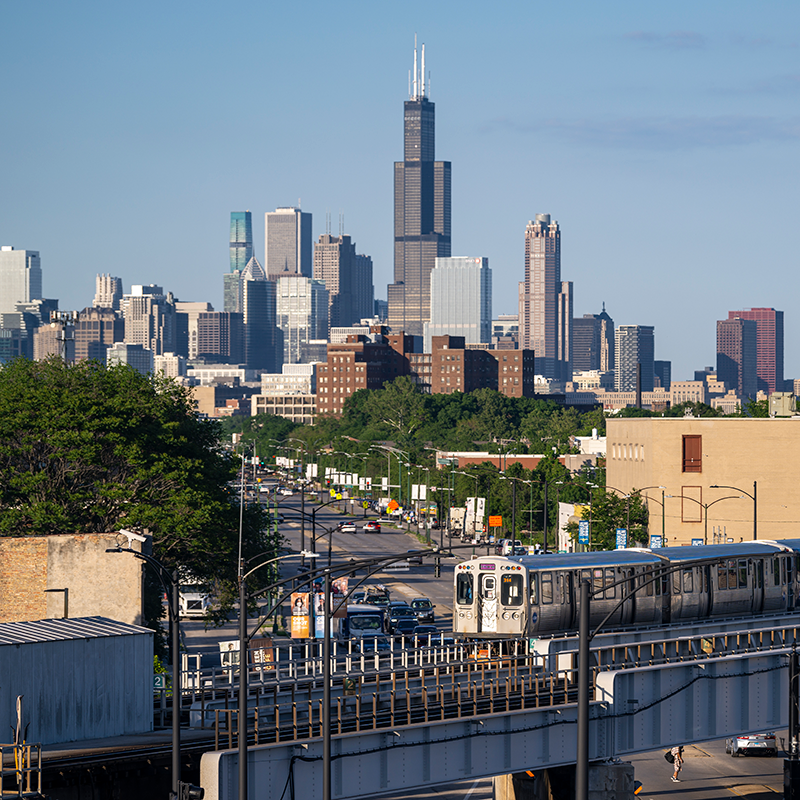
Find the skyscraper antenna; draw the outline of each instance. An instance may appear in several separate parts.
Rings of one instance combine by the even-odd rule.
[[[425,97],[426,93],[425,82],[425,43],[422,44],[421,53],[421,97]]]
[[[344,213],[340,211],[339,216],[339,237],[343,236],[344,232]]]
[[[330,236],[331,230],[331,216],[330,211],[326,211],[326,234]]]
[[[413,71],[413,89],[412,100],[416,100],[418,95],[418,74],[417,51],[417,36],[415,32],[414,58]]]

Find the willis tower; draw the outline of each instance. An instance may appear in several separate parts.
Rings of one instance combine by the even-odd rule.
[[[427,97],[425,67],[425,45],[421,51],[421,64],[418,70],[417,51],[415,43],[411,98],[404,103],[404,160],[394,164],[394,283],[388,286],[388,323],[395,332],[402,330],[411,335],[423,335],[423,324],[430,319],[430,275],[437,257],[451,257],[451,162],[435,161],[435,106]]]

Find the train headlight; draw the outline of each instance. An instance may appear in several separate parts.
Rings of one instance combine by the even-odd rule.
[[[507,612],[503,612],[502,617],[504,620],[508,620],[510,617],[509,613]]]
[[[517,612],[515,612],[512,614],[512,618],[516,620],[517,620],[520,618],[520,614]]]
[[[472,619],[473,615],[472,612],[467,612],[467,619]]]
[[[458,616],[461,618],[465,617],[464,616],[464,612],[459,612]]]

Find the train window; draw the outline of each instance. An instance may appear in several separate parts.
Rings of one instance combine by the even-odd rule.
[[[553,604],[553,589],[552,574],[549,572],[544,572],[541,576],[541,600],[542,604]]]
[[[591,584],[591,570],[581,570],[580,573],[580,584],[585,580]]]
[[[523,602],[523,575],[518,573],[516,574],[506,574],[501,577],[501,603],[506,606],[520,606]]]
[[[473,601],[473,575],[466,573],[458,573],[456,582],[457,596],[457,602],[462,605],[471,605]]]
[[[746,560],[738,560],[738,588],[747,588],[747,564]]]
[[[786,574],[786,558],[780,558],[781,568],[781,581],[782,585],[787,583]]]
[[[693,592],[693,569],[684,569],[683,572],[683,588],[684,592],[689,593]]]
[[[603,569],[594,569],[593,573],[592,592],[594,596],[602,596],[603,584]]]
[[[644,571],[642,577],[642,584],[646,584],[645,592],[647,596],[653,596],[654,592],[654,588],[655,582],[651,579],[653,578],[652,571],[648,569]]]
[[[728,560],[728,589],[737,589],[737,571],[736,567],[737,565],[735,560]]]
[[[779,559],[776,557],[772,559],[773,563],[773,581],[776,586],[780,585],[780,572]]]
[[[531,573],[530,578],[530,583],[529,592],[530,600],[531,604],[538,604],[538,575],[535,573]]]
[[[613,569],[605,569],[605,599],[614,599],[616,596],[616,587],[611,584],[615,584],[615,573]]]
[[[726,566],[723,561],[718,567],[718,586],[720,590],[727,589],[728,587],[728,581],[727,576],[728,574]]]
[[[680,573],[676,571],[672,573],[673,594],[675,595],[680,594],[681,590],[681,582]]]

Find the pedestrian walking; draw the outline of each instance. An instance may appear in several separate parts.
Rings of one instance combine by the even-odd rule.
[[[672,748],[671,752],[674,758],[673,766],[674,768],[672,779],[673,782],[680,782],[678,776],[682,768],[683,762],[683,746],[677,746]]]

